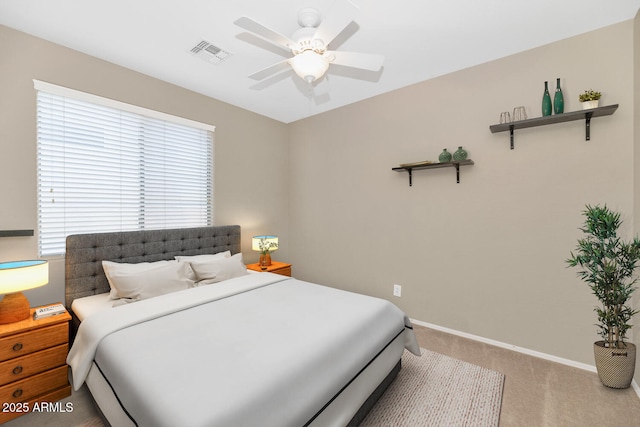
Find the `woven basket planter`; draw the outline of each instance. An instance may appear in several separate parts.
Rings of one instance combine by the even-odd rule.
[[[598,341],[594,343],[594,353],[596,366],[599,377],[602,383],[607,387],[619,389],[628,388],[632,381],[635,369],[636,353],[636,346],[632,343],[625,343],[627,348],[609,348],[604,346],[605,341]]]

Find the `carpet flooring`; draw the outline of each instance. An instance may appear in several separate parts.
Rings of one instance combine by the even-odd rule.
[[[584,370],[451,334],[425,327],[413,325],[421,347],[480,366],[504,373],[505,379],[500,418],[500,427],[600,427],[617,425],[630,426],[640,426],[640,399],[633,389],[611,389],[602,385],[596,373]],[[593,343],[579,343],[591,349]]]
[[[395,380],[363,421],[360,427],[405,427],[424,426],[493,427],[498,426],[504,378],[503,374],[421,348],[422,354],[420,358],[406,351],[402,359],[402,368]]]

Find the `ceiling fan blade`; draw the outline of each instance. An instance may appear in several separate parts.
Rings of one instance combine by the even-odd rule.
[[[262,80],[286,68],[290,68],[288,63],[289,59],[284,59],[286,60],[281,61],[261,70],[254,73],[249,76],[251,78],[255,80]]]
[[[233,22],[236,25],[258,35],[275,44],[283,46],[289,50],[291,49],[291,46],[295,46],[297,44],[289,38],[272,30],[248,17],[241,17]]]
[[[359,10],[360,9],[349,0],[337,0],[322,20],[313,38],[322,40],[327,47],[355,18]]]
[[[378,71],[382,66],[384,62],[384,56],[379,54],[370,54],[353,52],[335,51],[329,51],[325,53],[334,59],[330,61],[332,64],[374,71]]]

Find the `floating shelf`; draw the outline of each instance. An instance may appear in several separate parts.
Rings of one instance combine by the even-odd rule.
[[[412,174],[413,170],[433,169],[447,167],[454,167],[456,170],[456,180],[458,184],[460,181],[460,171],[459,173],[460,166],[473,165],[474,163],[472,160],[468,159],[463,161],[456,161],[436,163],[429,164],[425,165],[415,166],[404,166],[392,168],[392,170],[398,172],[402,172],[406,171],[409,175],[409,185],[412,186]]]
[[[592,117],[611,115],[617,110],[618,104],[606,106],[596,108],[546,116],[502,124],[491,125],[490,129],[492,133],[510,131],[510,147],[514,150],[514,130],[519,129],[542,126],[552,124],[580,120],[585,120],[585,140],[590,140],[590,122]]]
[[[34,230],[30,229],[32,230],[0,230],[0,237],[16,237],[29,236],[33,236],[34,234]]]

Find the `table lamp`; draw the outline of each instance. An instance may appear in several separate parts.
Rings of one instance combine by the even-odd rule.
[[[14,323],[28,318],[30,314],[30,305],[28,299],[23,295],[22,291],[45,285],[48,283],[48,262],[44,260],[29,260],[23,261],[4,262],[0,263],[0,294],[5,294],[0,303],[0,324]]]
[[[253,236],[252,241],[252,250],[261,252],[259,264],[264,267],[271,265],[271,257],[270,252],[278,249],[278,237],[273,235],[262,235],[260,236]]]

